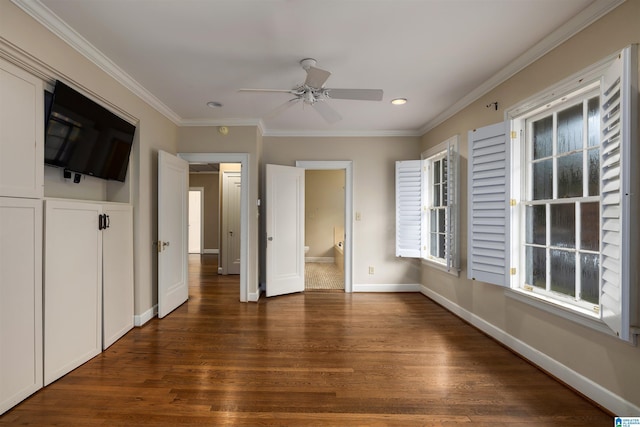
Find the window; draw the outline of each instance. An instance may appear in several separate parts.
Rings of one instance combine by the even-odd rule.
[[[638,205],[633,189],[639,184],[637,138],[637,94],[630,83],[637,81],[637,55],[635,47],[630,47],[614,58],[604,61],[508,111],[508,126],[500,124],[481,129],[469,137],[469,277],[509,287],[519,299],[531,302],[547,310],[612,333],[627,341],[634,341],[632,326],[636,321],[637,283],[631,278],[638,269],[630,264],[637,253],[637,223]]]
[[[396,163],[396,256],[420,258],[432,265],[457,275],[459,270],[458,240],[458,138],[456,136],[421,154],[422,160],[401,161]]]

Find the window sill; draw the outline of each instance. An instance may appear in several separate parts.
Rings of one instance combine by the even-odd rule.
[[[616,336],[607,325],[599,319],[589,314],[580,312],[543,298],[544,297],[518,289],[508,288],[504,292],[507,297],[529,305],[535,307],[548,313],[553,314],[594,330],[613,336]]]
[[[421,261],[423,266],[424,265],[438,270],[453,275],[451,276],[459,277],[460,270],[456,268],[447,269],[447,266],[427,259],[422,258]]]

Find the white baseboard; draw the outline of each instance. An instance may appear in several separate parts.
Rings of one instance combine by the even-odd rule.
[[[205,254],[219,254],[219,249],[204,249],[203,252]]]
[[[421,292],[421,284],[353,284],[352,289],[353,292]]]
[[[640,412],[640,407],[619,396],[595,382],[562,364],[554,359],[489,323],[481,318],[440,295],[421,285],[420,292],[444,307],[448,310],[508,347],[542,369],[618,416],[637,416]]]
[[[333,257],[305,257],[305,262],[320,263],[335,263],[335,258]]]
[[[259,289],[258,292],[252,293],[248,293],[248,302],[258,302],[260,294],[260,293]]]
[[[154,306],[145,312],[139,315],[135,315],[134,318],[134,326],[138,327],[143,325],[149,321],[157,315],[157,305],[154,305]]]

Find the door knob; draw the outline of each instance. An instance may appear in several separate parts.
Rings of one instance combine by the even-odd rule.
[[[269,241],[273,241],[273,237],[268,237],[267,241],[268,240]]]

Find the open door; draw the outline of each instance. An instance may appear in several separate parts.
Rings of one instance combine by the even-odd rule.
[[[188,218],[187,214],[188,196],[188,162],[163,151],[159,151],[158,158],[158,240],[157,244],[158,256],[158,317],[164,317],[188,299],[188,271],[187,256],[188,252],[187,239]]]
[[[266,226],[267,240],[266,263],[266,297],[304,291],[304,238],[305,170],[301,168],[266,164]]]

